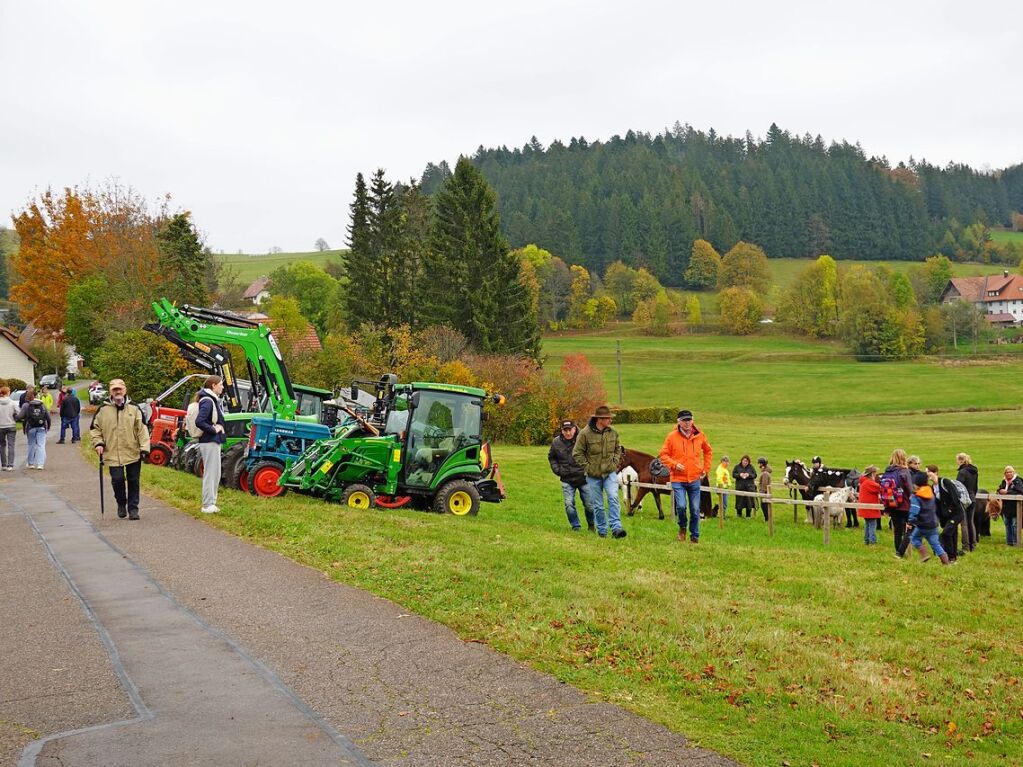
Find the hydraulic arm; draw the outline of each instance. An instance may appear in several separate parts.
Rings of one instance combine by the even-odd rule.
[[[271,411],[286,419],[295,418],[297,401],[287,369],[270,329],[253,321],[210,309],[185,305],[177,307],[165,298],[152,304],[159,323],[146,324],[145,329],[165,337],[181,349],[183,356],[208,369],[218,366],[224,375],[226,392],[230,376],[231,382],[229,401],[231,408],[240,407],[229,356],[225,344],[234,344],[243,350],[253,387],[251,402],[260,402],[264,396],[268,398]]]

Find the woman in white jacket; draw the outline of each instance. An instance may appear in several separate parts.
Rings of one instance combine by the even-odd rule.
[[[15,421],[15,417],[19,411],[17,403],[10,399],[10,388],[3,385],[0,389],[0,465],[3,471],[14,471],[14,459],[15,441],[17,430],[17,425]]]

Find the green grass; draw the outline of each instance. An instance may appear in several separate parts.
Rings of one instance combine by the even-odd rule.
[[[268,254],[264,255],[229,254],[218,254],[215,258],[237,271],[240,281],[247,284],[264,275],[269,276],[274,269],[298,260],[307,260],[322,267],[329,263],[340,263],[343,254],[347,252],[342,250],[331,250],[322,252]]]
[[[290,494],[280,499],[262,500],[229,491],[220,497],[224,513],[205,521],[451,626],[464,639],[485,643],[609,702],[617,703],[748,765],[1013,764],[1023,757],[1023,697],[1020,684],[1022,552],[1001,545],[1001,526],[956,568],[892,560],[889,533],[874,550],[862,546],[861,531],[836,530],[830,548],[822,545],[821,534],[780,509],[773,539],[760,520],[706,522],[700,547],[678,545],[671,521],[657,521],[651,506],[626,523],[630,537],[618,542],[568,532],[557,486],[546,465],[546,449],[499,446],[496,451],[510,496],[501,506],[485,505],[479,517],[462,519],[405,511],[355,511]],[[1023,426],[1023,416],[1017,412],[882,418],[769,418],[738,413],[699,418],[717,451],[765,453],[779,466],[784,456],[821,452],[832,464],[881,462],[896,444],[948,465],[957,449],[969,447],[988,485],[1014,450],[1012,436]],[[166,469],[144,471],[146,489],[198,516],[199,480]],[[622,426],[624,441],[654,452],[664,435],[665,426]]]
[[[1014,242],[1018,244],[1023,244],[1023,231],[1015,231],[993,230],[990,233],[992,240],[996,242]]]

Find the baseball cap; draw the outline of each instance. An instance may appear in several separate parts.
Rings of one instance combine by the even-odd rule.
[[[126,390],[126,385],[122,378],[114,378],[109,383],[109,390],[112,391],[116,389]]]
[[[693,420],[693,413],[687,409],[683,409],[678,412],[677,418],[685,420]]]
[[[575,427],[577,425],[571,420],[563,420],[560,427],[562,430]]]

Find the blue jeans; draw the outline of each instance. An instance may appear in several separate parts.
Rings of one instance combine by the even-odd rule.
[[[1017,517],[1015,511],[1010,515],[1003,515],[1003,519],[1006,533],[1006,541],[1007,545],[1012,546],[1018,545]]]
[[[581,526],[579,517],[576,510],[575,497],[577,489],[583,505],[585,515],[588,525],[592,526],[594,523],[594,515],[591,507],[589,487],[587,485],[577,488],[569,483],[562,481],[561,483],[566,514],[571,527],[575,530],[579,530]]]
[[[910,536],[910,542],[913,547],[917,549],[922,549],[922,540],[926,539],[935,555],[941,557],[946,553],[940,542],[940,532],[939,528],[934,528],[922,529],[919,527],[915,527]]]
[[[719,493],[720,505],[720,513],[723,517],[728,508],[729,498],[729,494],[725,493]]]
[[[687,524],[687,514],[686,509],[688,500],[688,528],[691,540],[699,540],[700,504],[701,483],[698,479],[691,482],[672,482],[676,518],[680,529],[685,531]]]
[[[617,474],[613,472],[603,477],[587,477],[587,485],[598,534],[606,537],[609,527],[612,531],[621,530],[620,509],[618,495],[618,483]],[[605,494],[607,501],[607,515],[605,518],[604,501]]]
[[[59,438],[61,442],[65,441],[65,433],[67,428],[71,429],[73,441],[80,441],[80,430],[79,417],[69,418],[61,418],[60,436]]]
[[[864,544],[877,544],[877,532],[879,519],[864,519]]]
[[[41,426],[30,428],[27,433],[28,441],[28,446],[27,465],[32,466],[38,465],[40,466],[44,465],[46,458],[45,442],[46,440],[46,428]]]

